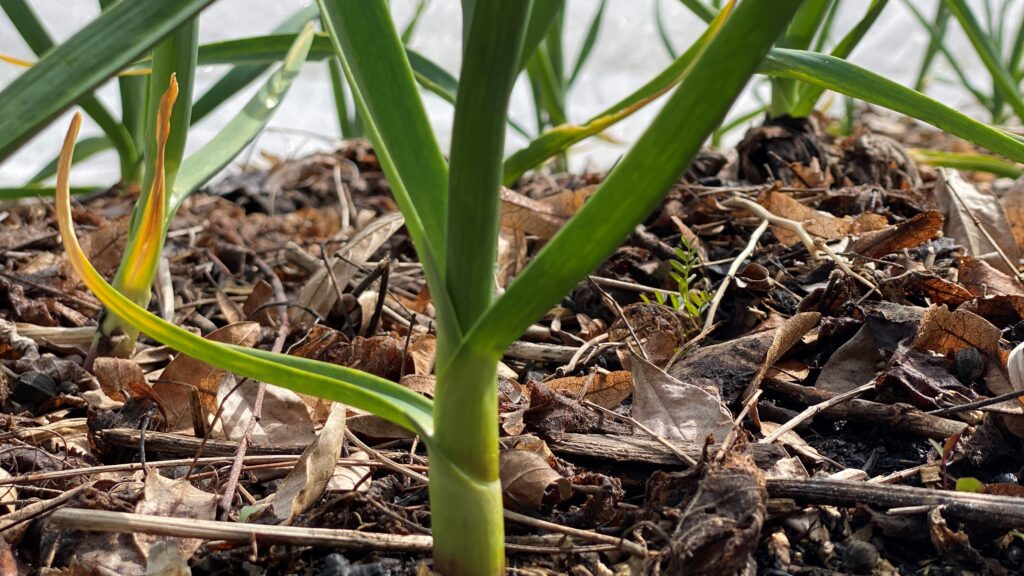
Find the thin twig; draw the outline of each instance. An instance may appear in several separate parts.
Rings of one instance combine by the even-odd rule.
[[[581,404],[591,408],[611,417],[625,421],[635,427],[647,434],[671,451],[674,455],[682,461],[693,467],[697,466],[697,461],[670,442],[634,418],[616,413],[592,402],[584,399]]]
[[[622,538],[569,527],[535,518],[505,509],[504,514],[505,519],[534,528],[553,532],[601,543],[619,546],[624,551],[634,556],[641,557],[647,557],[647,550],[635,542]]]
[[[796,234],[807,249],[812,259],[817,259],[814,240],[807,231],[804,225],[800,222],[778,216],[768,210],[759,204],[748,199],[737,197],[733,197],[721,202],[722,206],[737,208],[742,208],[755,214],[757,217],[767,221],[771,224],[784,228]]]
[[[696,339],[702,339],[710,332],[714,325],[714,320],[719,306],[730,284],[738,272],[744,260],[750,256],[754,250],[760,238],[767,229],[769,224],[768,219],[763,219],[761,223],[752,234],[747,244],[741,253],[735,259],[729,269],[725,278],[717,289],[708,310],[703,328]]]
[[[810,406],[784,424],[759,442],[763,444],[769,444],[777,440],[784,434],[794,429],[803,422],[828,409],[833,406],[850,400],[874,388],[876,384],[872,381],[845,393],[839,394],[824,402]]]

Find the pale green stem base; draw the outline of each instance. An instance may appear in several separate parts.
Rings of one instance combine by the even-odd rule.
[[[498,472],[497,379],[497,358],[463,349],[445,365],[450,367],[438,375],[434,414],[435,434],[430,450],[430,484],[431,524],[434,541],[435,570],[445,576],[496,576],[504,573],[504,541],[502,496]]]

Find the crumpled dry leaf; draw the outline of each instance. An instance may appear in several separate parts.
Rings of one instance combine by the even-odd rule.
[[[633,393],[632,374],[627,371],[616,371],[611,373],[595,372],[585,376],[576,376],[553,379],[544,383],[549,390],[556,391],[580,399],[587,400],[608,409],[614,409]]]
[[[951,356],[963,348],[974,347],[990,358],[1002,364],[1003,354],[999,346],[1001,331],[983,318],[965,310],[959,309],[951,312],[946,306],[932,306],[921,321],[918,333],[911,346],[920,351],[931,351],[944,356]]]
[[[208,417],[216,412],[218,391],[227,376],[227,372],[179,353],[163,371],[159,380],[155,382],[152,387],[166,413],[168,432],[190,432],[193,428],[192,412],[190,402],[190,391],[193,386],[199,391],[200,401]],[[255,345],[260,336],[260,325],[255,322],[245,322],[226,326],[211,333],[205,338],[212,341],[248,347]]]
[[[641,357],[634,355],[632,365],[634,392],[632,417],[665,439],[701,443],[709,434],[721,442],[732,428],[733,415],[725,408],[716,392],[688,383],[675,378]]]
[[[701,347],[689,353],[670,367],[667,371],[673,377],[709,390],[717,390],[728,404],[737,400],[761,365],[774,338],[774,330],[766,330],[734,339],[728,342]]]
[[[806,334],[817,325],[822,315],[817,312],[803,312],[795,315],[784,322],[782,326],[775,330],[773,339],[762,365],[748,385],[741,398],[745,400],[755,393],[763,380],[768,370],[778,362],[784,354]]]
[[[622,310],[622,316],[615,321],[608,330],[609,342],[624,342],[628,346],[618,352],[620,362],[625,370],[630,370],[631,352],[636,349],[637,343],[633,335],[640,340],[647,357],[651,362],[659,366],[665,366],[676,354],[677,350],[686,343],[686,328],[678,312],[667,306],[651,303],[638,302],[625,306]]]
[[[215,518],[218,495],[205,492],[191,485],[187,479],[181,478],[173,480],[160,475],[156,469],[151,469],[146,474],[142,498],[136,506],[135,512],[155,516],[211,520]],[[141,550],[146,551],[157,542],[165,540],[176,542],[183,557],[190,558],[202,544],[201,539],[169,539],[165,537],[142,534],[135,534],[134,539]]]
[[[513,449],[500,451],[499,474],[506,506],[526,512],[540,513],[550,510],[554,505],[567,499],[573,494],[570,481],[553,470],[545,458],[529,450]]]
[[[133,397],[148,398],[159,404],[160,400],[158,396],[152,389],[146,380],[142,369],[137,363],[129,359],[100,357],[93,362],[93,371],[103,392],[115,401],[124,402]]]
[[[309,509],[323,494],[336,472],[337,463],[345,437],[346,423],[346,407],[336,403],[331,407],[330,414],[318,437],[303,452],[295,466],[279,484],[277,492],[254,505],[259,510],[246,520],[260,523],[289,525],[294,521],[295,517]]]
[[[188,565],[188,560],[183,555],[179,547],[168,541],[158,541],[149,547],[147,565],[143,576],[191,576],[192,572]]]
[[[1013,272],[997,253],[996,249],[974,221],[972,215],[978,219],[984,228],[999,246],[1011,262],[1019,262],[1021,253],[1016,243],[1003,207],[993,195],[981,191],[961,177],[958,172],[939,168],[939,177],[935,185],[935,197],[945,218],[944,234],[955,240],[966,249],[969,255],[984,260],[999,270],[1009,273]]]
[[[371,481],[368,477],[372,470],[369,466],[362,466],[350,464],[338,464],[335,469],[334,473],[327,484],[326,491],[348,491],[357,490],[360,492],[366,492],[371,487]],[[361,451],[350,452],[349,458],[357,460],[370,460],[369,455]]]
[[[885,218],[877,214],[865,213],[853,220],[839,218],[827,213],[805,206],[787,194],[776,191],[768,191],[758,202],[775,215],[802,223],[809,234],[828,240],[836,239],[849,234],[856,234],[884,228],[889,224]],[[801,241],[796,233],[784,228],[772,226],[772,231],[780,243],[789,246]]]
[[[881,353],[874,339],[870,325],[864,324],[854,336],[833,353],[824,366],[816,381],[815,386],[829,392],[840,393],[848,392],[865,384],[873,379],[879,370],[879,363],[882,358]]]
[[[546,240],[554,236],[564,223],[576,213],[590,195],[595,191],[596,187],[592,186],[573,190],[564,190],[541,200],[536,200],[503,187],[501,191],[501,228],[520,232]]]
[[[975,296],[1009,295],[1018,296],[1024,296],[1024,286],[1014,277],[1008,275],[984,261],[970,256],[958,257],[958,280]]]
[[[8,484],[0,486],[0,509],[4,510],[7,514],[15,511],[15,505],[9,503],[18,500],[18,491],[16,486]],[[11,478],[12,476],[6,469],[0,468],[0,480],[5,480]]]
[[[260,416],[250,438],[253,443],[260,445],[291,444],[305,445],[315,439],[314,424],[305,401],[296,393],[280,387],[267,384],[265,392]],[[241,440],[244,436],[252,415],[253,406],[259,385],[257,381],[247,380],[236,388],[235,376],[229,374],[222,382],[217,392],[216,402],[223,405],[222,415],[214,432],[221,430],[226,438],[233,440]]]
[[[916,247],[940,235],[942,231],[943,220],[941,212],[929,211],[917,215],[906,221],[877,230],[863,233],[851,247],[851,251],[865,257],[879,259],[887,255],[897,253],[904,249]]]
[[[734,451],[727,455],[722,465],[706,471],[701,474],[654,472],[647,484],[645,508],[655,510],[666,507],[691,511],[682,518],[672,543],[662,554],[652,558],[645,573],[676,574],[694,574],[722,576],[744,573],[760,541],[759,536],[767,514],[766,509],[767,494],[763,475],[750,456]]]
[[[1012,232],[1019,249],[1024,250],[1024,180],[1018,179],[1010,189],[1003,194],[1001,201],[1006,214]]]
[[[344,288],[358,270],[358,266],[363,264],[396,232],[404,225],[404,219],[399,212],[393,212],[379,217],[367,226],[335,253],[341,257],[332,257],[333,274],[339,287]],[[308,279],[295,297],[295,301],[301,302],[325,318],[337,301],[337,292],[333,287],[333,282],[327,268],[323,267]],[[297,323],[309,316],[305,310],[296,308],[291,313],[291,321]]]
[[[521,272],[527,263],[528,245],[526,233],[522,231],[503,227],[499,233],[497,255],[496,286],[501,289],[507,286],[515,276]]]

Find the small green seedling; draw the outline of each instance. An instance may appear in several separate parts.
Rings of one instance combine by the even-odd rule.
[[[668,261],[672,269],[669,273],[670,277],[676,282],[678,288],[677,292],[666,294],[660,291],[654,293],[655,299],[658,304],[669,305],[675,310],[682,312],[690,319],[697,323],[710,303],[712,295],[700,288],[696,287],[697,275],[694,271],[696,267],[700,265],[700,258],[699,253],[687,239],[681,237],[681,246],[675,249],[675,258]],[[641,295],[641,299],[647,303],[651,302],[645,295]]]

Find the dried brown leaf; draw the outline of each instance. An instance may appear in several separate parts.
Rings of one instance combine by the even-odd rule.
[[[988,262],[968,256],[958,258],[959,281],[975,296],[1007,295],[1024,296],[1024,286],[1013,277],[992,266]]]
[[[550,390],[566,394],[575,398],[587,400],[608,409],[614,409],[633,393],[633,384],[631,372],[625,371],[617,371],[608,373],[595,372],[586,376],[579,376],[559,378],[548,381],[545,384]]]
[[[780,360],[785,353],[811,330],[818,325],[822,314],[816,312],[801,312],[786,320],[784,324],[776,330],[762,365],[748,385],[742,397],[744,399],[748,398],[758,389],[768,370]]]
[[[511,449],[500,452],[499,474],[506,506],[526,512],[545,512],[556,504],[569,498],[573,492],[569,481],[553,470],[545,458],[529,450]]]
[[[254,505],[260,510],[249,518],[264,523],[290,525],[298,515],[309,509],[323,494],[329,483],[336,474],[337,462],[345,438],[346,422],[346,407],[335,403],[331,408],[329,416],[319,435],[303,452],[295,466],[279,484],[277,492]]]
[[[307,403],[296,393],[286,389],[268,384],[265,389],[260,416],[250,437],[252,443],[260,445],[291,444],[305,445],[315,439],[314,424]],[[241,385],[237,385],[234,377],[230,375],[222,381],[215,400],[224,407],[219,422],[219,428],[228,439],[241,440],[245,434],[252,416],[259,383],[251,380],[244,381]]]
[[[193,486],[186,478],[170,479],[161,475],[155,468],[146,473],[142,497],[135,509],[136,513],[165,517],[186,518],[202,520],[214,520],[218,495],[205,492]],[[181,553],[186,559],[191,557],[202,544],[202,539],[170,539],[171,544],[176,542]],[[134,538],[140,549],[146,551],[154,544],[168,538],[144,534],[135,534]]]
[[[692,442],[703,442],[708,435],[712,435],[721,442],[732,428],[732,416],[722,403],[719,396],[702,387],[687,383],[675,378],[641,357],[634,355],[632,362],[632,371],[634,386],[634,397],[631,416],[665,439]]]
[[[361,265],[365,263],[387,240],[404,225],[404,220],[400,213],[393,212],[375,219],[335,253],[336,257],[331,258],[334,281],[324,266],[306,281],[294,300],[303,303],[325,318],[337,301],[338,293],[334,286],[335,280],[340,289],[344,290]],[[307,311],[300,309],[293,309],[290,318],[292,322],[302,321],[304,316],[309,316]]]
[[[1021,254],[1014,239],[1006,214],[998,200],[993,195],[981,191],[972,184],[963,179],[958,172],[939,168],[939,178],[935,186],[935,195],[945,219],[944,233],[955,240],[966,249],[969,255],[986,261],[996,268],[1008,273],[1013,272],[996,252],[996,247],[986,238],[984,233],[972,217],[977,218],[983,228],[996,242],[1011,262],[1018,262]]]
[[[863,214],[855,220],[845,219],[805,206],[787,194],[775,191],[769,191],[758,202],[775,215],[802,223],[809,234],[829,240],[839,238],[849,234],[859,234],[885,227],[887,223],[883,217],[873,214]],[[781,244],[792,245],[802,241],[794,231],[772,225],[772,231]]]
[[[192,431],[192,413],[190,403],[190,391],[194,386],[199,392],[201,403],[207,416],[216,413],[217,407],[216,396],[228,372],[179,353],[163,371],[160,377],[153,385],[153,389],[166,413],[168,432]],[[260,326],[255,322],[245,322],[226,326],[209,334],[205,337],[212,341],[248,347],[252,347],[259,340]]]
[[[942,213],[935,211],[929,211],[917,215],[909,220],[877,230],[863,233],[851,247],[851,251],[868,258],[878,259],[890,254],[897,253],[904,249],[915,247],[941,235],[943,222]]]
[[[946,356],[951,356],[963,348],[974,347],[990,358],[998,360],[1001,356],[999,345],[1001,331],[983,318],[965,310],[959,309],[951,312],[946,306],[932,306],[922,320],[917,336],[911,346],[920,351],[931,351]]]

